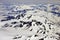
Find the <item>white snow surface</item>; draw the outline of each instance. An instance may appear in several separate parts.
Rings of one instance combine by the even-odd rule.
[[[60,5],[54,5],[53,7],[49,7],[54,4],[50,4],[46,5],[17,5],[9,6],[9,8],[13,7],[13,8],[8,10],[6,9],[3,10],[8,11],[6,12],[1,15],[0,14],[0,40],[60,40],[60,16],[57,15],[59,14],[55,14],[51,13],[51,11],[55,12],[60,13]],[[59,9],[57,10],[52,10],[52,8],[54,8],[56,7]],[[41,6],[43,7],[40,7]],[[47,7],[47,8],[46,9],[46,7]],[[1,11],[0,13],[1,14]],[[12,17],[11,18],[11,16],[12,16]],[[12,18],[13,17],[15,18]]]

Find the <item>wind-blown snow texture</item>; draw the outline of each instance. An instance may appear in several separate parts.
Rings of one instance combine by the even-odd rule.
[[[8,5],[10,6],[1,5],[0,10],[1,10],[0,13],[1,14],[0,17],[0,40],[60,40],[60,5],[50,4],[40,4],[38,5],[10,5],[12,6]],[[1,8],[2,7],[4,8]]]

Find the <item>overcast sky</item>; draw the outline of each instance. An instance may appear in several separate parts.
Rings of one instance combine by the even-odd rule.
[[[60,0],[0,0],[0,3],[7,4],[34,4],[45,3],[53,3],[60,4]]]

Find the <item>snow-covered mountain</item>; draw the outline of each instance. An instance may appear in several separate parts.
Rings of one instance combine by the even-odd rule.
[[[1,17],[0,20],[0,40],[49,40],[47,39],[52,40],[60,40],[60,28],[59,30],[60,26],[60,5],[48,4],[46,4],[42,5],[44,4],[41,4],[37,5],[14,5],[5,7],[5,9],[3,10],[7,11],[4,15],[4,12],[0,17]]]

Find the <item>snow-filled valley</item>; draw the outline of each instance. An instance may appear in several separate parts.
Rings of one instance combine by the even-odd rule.
[[[37,5],[9,5],[11,6],[0,5],[0,40],[60,40],[60,5],[54,4],[41,4]]]

